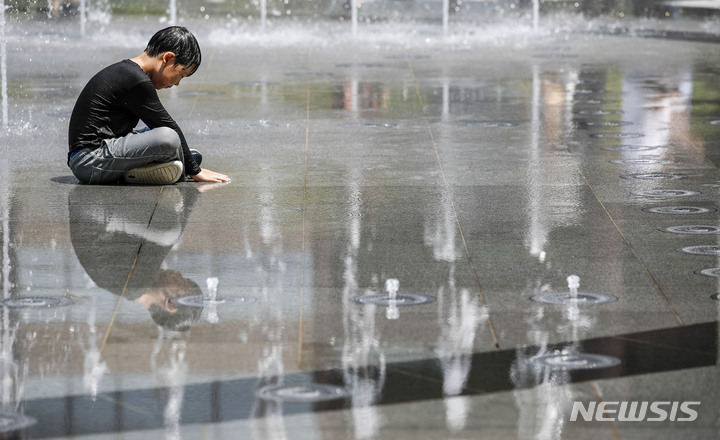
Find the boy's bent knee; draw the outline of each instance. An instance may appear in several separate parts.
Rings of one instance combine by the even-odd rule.
[[[152,130],[153,135],[155,139],[155,143],[159,145],[165,146],[171,149],[176,149],[180,147],[181,143],[180,138],[177,132],[171,128],[167,127],[159,127]]]

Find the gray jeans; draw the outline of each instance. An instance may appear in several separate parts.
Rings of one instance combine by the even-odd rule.
[[[151,130],[147,128],[138,131],[134,131],[124,137],[104,140],[102,146],[94,150],[86,148],[77,152],[70,158],[69,165],[74,175],[81,183],[98,184],[105,184],[114,183],[122,179],[125,173],[132,169],[149,165],[155,163],[163,163],[178,160],[184,160],[179,136],[173,129],[165,127],[159,127]]]

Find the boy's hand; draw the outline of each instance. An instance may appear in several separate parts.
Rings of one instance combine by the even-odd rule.
[[[206,169],[202,169],[200,173],[191,176],[192,179],[197,182],[230,182],[231,180],[229,176]]]

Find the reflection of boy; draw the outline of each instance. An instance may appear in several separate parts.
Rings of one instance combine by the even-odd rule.
[[[182,79],[193,74],[201,64],[201,52],[196,39],[186,28],[175,26],[158,31],[150,40],[144,52],[138,56],[110,65],[95,75],[82,90],[75,105],[69,124],[69,142],[68,165],[81,183],[110,184],[123,179],[131,183],[173,184],[188,174],[194,181],[228,182],[228,176],[201,168],[193,157],[182,131],[161,103],[156,90],[178,85]],[[141,119],[147,128],[136,132],[135,128]]]
[[[68,201],[69,208],[71,241],[78,259],[88,275],[98,287],[127,299],[144,305],[155,322],[167,330],[182,331],[190,329],[200,318],[202,308],[177,304],[173,299],[191,295],[202,295],[202,290],[196,283],[177,272],[162,268],[163,261],[174,245],[178,243],[191,211],[197,200],[200,192],[214,185],[203,186],[176,186],[167,188],[158,203],[152,218],[162,219],[148,227],[146,204],[138,204],[146,194],[131,188],[118,192],[117,188],[76,186],[71,190]],[[157,198],[157,194],[147,193],[148,199]],[[110,203],[106,199],[113,197]]]

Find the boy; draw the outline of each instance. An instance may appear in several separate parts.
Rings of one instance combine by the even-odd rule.
[[[184,27],[174,26],[159,30],[150,40],[144,52],[136,57],[118,62],[103,69],[90,80],[79,96],[70,119],[68,165],[80,183],[109,184],[123,180],[129,183],[158,184],[173,184],[187,174],[195,181],[230,182],[230,177],[200,167],[196,159],[202,156],[195,150],[190,150],[180,128],[160,102],[156,90],[172,87],[197,70],[201,61],[201,53],[196,38]],[[140,119],[148,126],[144,130],[134,130]]]

